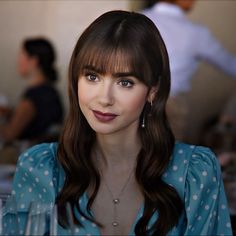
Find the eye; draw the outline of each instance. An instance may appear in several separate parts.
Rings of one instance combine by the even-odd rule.
[[[119,81],[119,85],[123,86],[121,87],[129,88],[133,87],[134,83],[132,80],[128,80],[127,79]]]
[[[95,81],[95,83],[98,79],[98,76],[95,74],[88,73],[86,74],[85,75],[86,79],[89,81]]]

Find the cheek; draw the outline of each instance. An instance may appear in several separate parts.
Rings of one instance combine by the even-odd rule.
[[[18,70],[20,74],[24,76],[25,74],[26,76],[29,72],[29,63],[25,57],[21,56],[19,56],[17,64]]]
[[[88,86],[83,80],[79,80],[78,83],[78,99],[80,107],[83,107],[85,105],[89,104],[89,103],[92,99],[93,93],[92,93],[90,88]],[[88,92],[89,91],[91,92]]]
[[[125,108],[126,106],[126,110],[132,115],[132,114],[136,116],[140,116],[141,113],[146,102],[147,91],[142,91],[138,93],[136,94],[138,95],[130,97],[126,96],[123,97],[123,102]]]

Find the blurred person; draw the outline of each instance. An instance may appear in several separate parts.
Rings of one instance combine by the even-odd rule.
[[[170,89],[170,73],[168,56],[165,45],[159,32],[154,23],[143,14],[123,11],[111,11],[100,16],[83,32],[76,44],[70,62],[68,83],[70,107],[61,138],[58,143],[47,143],[34,146],[20,156],[14,181],[12,194],[17,201],[17,213],[19,217],[19,234],[24,234],[25,225],[29,226],[30,202],[43,203],[53,206],[57,205],[59,219],[53,227],[57,229],[58,235],[135,235],[139,236],[152,235],[232,235],[226,199],[219,165],[214,154],[207,148],[176,142],[168,123],[165,108]],[[10,206],[4,210],[3,231],[16,233],[17,227],[12,225],[14,214],[11,203],[6,205]],[[41,235],[51,235],[48,231],[52,227],[49,224]],[[71,205],[71,215],[67,217],[68,204]]]
[[[228,52],[212,34],[209,29],[201,25],[191,22],[186,15],[194,6],[196,0],[159,0],[151,7],[142,12],[151,19],[158,27],[166,45],[170,60],[171,78],[171,89],[170,98],[168,101],[167,111],[172,127],[177,139],[182,140],[187,139],[187,118],[189,111],[188,97],[191,89],[191,82],[194,73],[198,67],[200,61],[206,61],[211,64],[222,70],[229,75],[236,77],[236,56]]]
[[[54,82],[58,79],[57,72],[54,67],[54,64],[56,57],[54,49],[52,45],[47,39],[41,38],[31,38],[24,40],[18,58],[18,72],[27,83],[27,88],[23,94],[19,103],[12,113],[6,108],[0,109],[2,111],[0,115],[10,117],[5,124],[0,125],[0,137],[4,143],[9,143],[17,139],[24,140],[36,141],[45,135],[53,125],[61,124],[63,120],[63,109],[60,97],[54,86]]]

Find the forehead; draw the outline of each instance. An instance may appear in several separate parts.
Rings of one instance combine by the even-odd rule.
[[[87,51],[78,61],[80,69],[79,68],[79,73],[83,73],[84,69],[92,69],[102,74],[113,74],[123,72],[131,72],[135,73],[135,63],[129,53],[119,49],[99,48],[93,48],[89,50],[87,50]]]

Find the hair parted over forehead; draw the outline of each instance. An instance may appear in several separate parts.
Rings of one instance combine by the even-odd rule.
[[[73,74],[72,76],[75,80],[82,74],[85,67],[91,67],[95,68],[103,74],[111,74],[121,72],[130,72],[149,87],[158,84],[158,78],[163,72],[165,64],[168,63],[168,56],[162,39],[159,32],[153,22],[143,15],[142,14],[129,12],[119,14],[119,10],[114,17],[114,11],[104,14],[95,20],[84,32],[81,36],[75,48],[71,61],[71,70]]]

